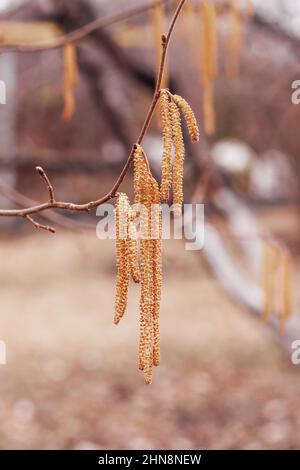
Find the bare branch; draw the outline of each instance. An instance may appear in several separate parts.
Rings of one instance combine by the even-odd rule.
[[[110,191],[104,196],[94,201],[89,202],[85,204],[77,204],[66,202],[57,202],[54,197],[54,191],[49,179],[44,171],[41,167],[35,167],[41,177],[45,182],[49,191],[50,199],[48,202],[23,209],[18,209],[0,210],[0,216],[13,217],[21,217],[25,218],[29,221],[37,228],[41,228],[49,231],[53,233],[52,227],[43,226],[36,222],[30,215],[40,213],[49,209],[58,209],[81,212],[88,212],[102,204],[116,197],[117,192],[125,177],[129,169],[133,159],[136,144],[141,144],[146,134],[150,124],[157,104],[160,96],[160,89],[165,65],[168,46],[177,20],[186,0],[180,0],[168,30],[167,34],[162,36],[162,53],[158,76],[151,104],[140,133],[136,143],[133,147],[125,164],[116,182]],[[158,3],[152,2],[153,7]]]

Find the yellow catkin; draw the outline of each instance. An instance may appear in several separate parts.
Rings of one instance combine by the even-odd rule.
[[[143,149],[140,145],[136,145],[136,147],[133,158],[134,162],[134,186],[135,200],[135,204],[142,204],[143,198],[144,198],[145,186],[144,182],[146,181],[148,177],[149,169],[145,158]]]
[[[170,109],[172,123],[173,143],[175,151],[173,173],[173,196],[174,214],[181,214],[181,209],[183,202],[183,183],[184,161],[185,151],[182,131],[180,113],[178,108],[175,102],[171,102]]]
[[[280,309],[278,314],[281,328],[282,332],[284,330],[286,322],[292,314],[293,301],[292,300],[292,286],[293,282],[292,269],[292,262],[290,254],[286,249],[283,249],[281,253],[281,281],[282,289]]]
[[[135,283],[140,283],[141,278],[140,273],[139,263],[138,256],[138,245],[136,225],[134,221],[134,213],[130,210],[129,216],[128,229],[128,236],[127,247],[129,262],[130,270],[132,278]]]
[[[63,47],[64,76],[64,104],[63,119],[67,121],[71,119],[75,111],[75,107],[74,90],[77,80],[78,74],[76,52],[76,47],[70,43]]]
[[[152,252],[152,243],[150,231],[150,218],[151,198],[150,175],[147,176],[143,183],[144,185],[144,195],[142,203],[148,212],[142,214],[142,218],[147,225],[147,233],[143,232],[143,234],[140,245],[141,261],[141,287],[140,310],[140,323],[141,327],[140,336],[140,369],[142,369],[144,373],[144,380],[146,384],[150,384],[152,381],[153,355],[153,328],[152,315],[153,295],[152,297],[153,279]]]
[[[128,292],[130,277],[130,268],[127,247],[127,229],[129,209],[129,202],[126,194],[120,192],[116,205],[116,250],[117,272],[116,291],[115,310],[114,323],[118,324],[124,315],[127,306]]]
[[[212,135],[215,131],[215,118],[214,97],[213,84],[210,80],[203,89],[203,105],[204,125],[205,133],[208,135]]]
[[[187,126],[192,142],[198,142],[199,140],[200,135],[198,126],[196,118],[190,106],[186,100],[180,96],[178,95],[173,95],[173,99],[175,102],[179,107],[184,115]]]
[[[243,22],[242,13],[238,5],[236,0],[230,0],[229,5],[229,26],[227,46],[226,74],[230,78],[234,78],[239,75],[240,67],[240,56],[243,43]]]
[[[191,0],[185,2],[183,13],[183,36],[187,43],[189,55],[192,64],[194,64],[195,56],[195,31],[196,27],[195,20],[195,6]]]
[[[156,62],[156,66],[157,74],[159,69],[162,51],[162,36],[164,33],[164,10],[165,8],[163,4],[156,6],[150,10],[154,33],[155,47]],[[169,78],[167,63],[166,62],[162,79],[162,85],[161,83],[162,88],[168,88],[168,84]]]
[[[152,266],[152,258],[151,260],[152,252],[152,243],[150,239],[141,240],[141,291],[140,308],[141,326],[140,349],[140,368],[143,370],[145,383],[150,384],[152,381],[153,355],[153,335],[152,312]]]
[[[168,93],[165,89],[161,91],[160,102],[161,116],[163,128],[163,149],[162,166],[161,189],[161,195],[162,201],[167,202],[169,198],[169,193],[171,184],[172,176],[172,125],[170,113],[170,101]]]
[[[153,332],[153,366],[159,366],[161,356],[160,349],[160,336],[159,319],[161,298],[162,278],[162,214],[160,204],[160,194],[158,185],[155,179],[151,178],[151,196],[152,206],[151,215],[152,259],[152,310]]]
[[[152,365],[153,361],[151,305],[152,300],[151,293],[151,278],[152,274],[151,265],[151,240],[149,240],[149,216],[148,209],[151,204],[151,194],[149,182],[150,180],[149,169],[147,165],[143,150],[141,146],[137,145],[134,154],[134,179],[135,203],[139,205],[143,205],[143,209],[140,213],[140,230],[141,234],[140,247],[140,259],[141,287],[140,310],[140,330],[139,353],[139,368],[144,371],[145,383],[151,383],[152,377]]]
[[[272,313],[274,313],[275,301],[275,290],[276,274],[278,263],[278,252],[276,248],[268,243],[267,242],[264,246],[262,270],[262,287],[264,295],[264,302],[262,314],[262,320],[267,321]]]
[[[217,17],[216,8],[214,2],[210,0],[203,0],[200,6],[202,42],[201,41],[202,69],[202,82],[205,84],[215,79],[218,73],[218,52],[217,29]]]
[[[215,130],[214,92],[214,81],[217,76],[218,70],[218,52],[217,29],[217,17],[215,4],[210,0],[204,0],[201,4],[199,9],[200,13],[201,29],[200,27],[201,36],[200,40],[201,48],[201,67],[203,91],[203,106],[204,126],[206,134],[209,135],[213,134]]]
[[[153,365],[159,365],[160,359],[160,348],[159,317],[161,294],[162,275],[161,260],[161,233],[162,229],[160,204],[161,200],[159,188],[158,184],[151,174],[144,151],[141,146],[136,146],[134,157],[134,176],[135,202],[143,206],[140,212],[141,235],[140,246],[140,259],[141,287],[140,310],[140,332],[139,355],[139,368],[144,372],[144,380],[146,384],[150,384],[152,380]]]

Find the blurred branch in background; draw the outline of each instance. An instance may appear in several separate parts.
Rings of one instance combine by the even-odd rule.
[[[155,7],[163,3],[174,3],[176,0],[156,0],[152,1],[149,1],[117,13],[110,15],[106,17],[91,21],[85,25],[80,27],[74,31],[72,31],[65,35],[56,39],[57,40],[46,41],[39,44],[5,44],[5,34],[4,37],[4,44],[0,46],[0,52],[10,51],[11,52],[39,52],[59,48],[71,43],[80,41],[98,30],[115,24],[122,21],[127,20],[137,15]]]

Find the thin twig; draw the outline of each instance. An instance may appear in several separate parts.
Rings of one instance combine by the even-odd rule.
[[[25,219],[32,223],[36,229],[41,229],[49,232],[54,234],[56,231],[53,227],[41,224],[35,221],[31,216],[27,215],[26,214]]]
[[[72,219],[67,216],[57,212],[49,210],[49,211],[41,213],[42,217],[49,221],[69,230],[75,230],[79,231],[84,230],[94,230],[94,225],[86,222],[82,220]],[[0,179],[0,191],[7,199],[21,207],[25,208],[28,206],[33,206],[38,204],[36,201],[29,198],[12,187]]]
[[[44,181],[46,183],[49,194],[49,201],[50,203],[54,203],[55,199],[53,186],[52,186],[48,177],[42,167],[38,166],[37,165],[36,170]]]
[[[68,202],[59,202],[55,200],[53,188],[47,175],[41,167],[36,168],[40,175],[46,183],[51,198],[48,202],[24,209],[18,209],[0,210],[0,216],[13,217],[17,216],[25,218],[38,228],[42,228],[47,230],[46,226],[42,226],[32,219],[31,215],[42,212],[49,209],[62,209],[75,212],[88,212],[102,204],[116,197],[119,188],[124,179],[131,164],[137,144],[141,144],[150,125],[160,94],[161,83],[165,65],[168,46],[177,20],[186,0],[181,0],[178,5],[172,20],[167,34],[162,36],[162,53],[158,76],[152,101],[136,144],[134,145],[126,162],[116,182],[110,191],[104,196],[94,201],[89,202],[85,204],[76,204]]]

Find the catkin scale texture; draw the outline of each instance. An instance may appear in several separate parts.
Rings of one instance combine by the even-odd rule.
[[[133,211],[129,210],[128,232],[127,249],[129,261],[130,270],[132,278],[135,283],[140,283],[141,278],[139,265],[138,254],[138,245],[136,225],[135,224]]]
[[[151,258],[152,260],[152,309],[153,331],[153,366],[159,366],[161,354],[160,351],[160,332],[159,321],[161,297],[162,279],[162,236],[161,238],[162,230],[162,213],[160,203],[160,196],[158,184],[153,177],[151,181],[152,205],[151,212],[152,248]]]
[[[172,174],[172,125],[170,111],[170,101],[169,96],[166,90],[162,90],[161,93],[160,99],[161,117],[163,129],[163,148],[162,167],[161,190],[161,197],[162,201],[167,202],[169,198],[169,193],[171,184]]]
[[[188,103],[185,99],[178,95],[173,95],[173,99],[177,105],[181,110],[184,116],[189,133],[191,139],[194,143],[199,141],[200,135],[198,126],[196,118],[192,109]]]
[[[128,292],[130,277],[130,267],[127,246],[127,229],[129,209],[129,204],[127,196],[125,194],[121,193],[118,198],[116,205],[116,250],[117,272],[116,291],[114,324],[118,324],[124,315],[127,306]]]
[[[172,124],[173,141],[175,152],[174,158],[173,179],[173,204],[180,206],[182,206],[183,202],[183,183],[184,161],[185,151],[181,123],[181,119],[179,110],[175,102],[170,103],[170,110],[171,114]]]

